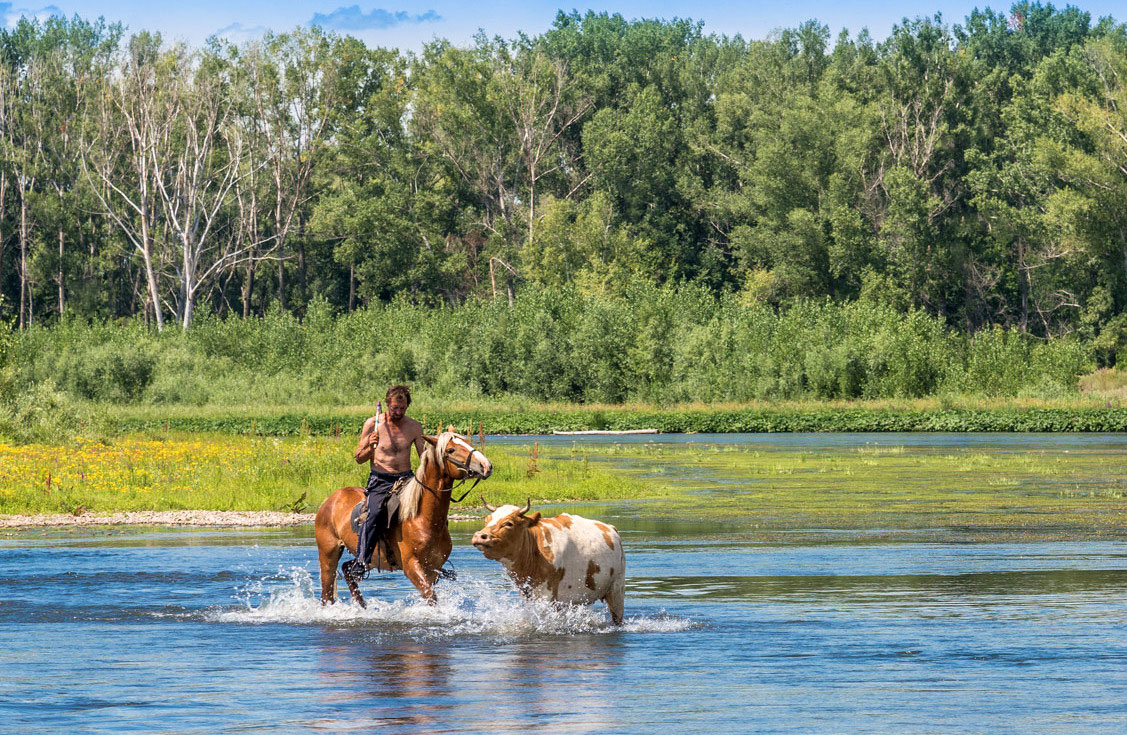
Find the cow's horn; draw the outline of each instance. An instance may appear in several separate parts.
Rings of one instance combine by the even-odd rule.
[[[530,498],[529,498],[526,505],[524,509],[520,511],[521,515],[523,515],[529,511],[531,507],[531,503]]]
[[[484,496],[480,495],[483,504],[485,508],[491,512],[495,512],[497,509],[496,507],[492,506],[486,502]]]

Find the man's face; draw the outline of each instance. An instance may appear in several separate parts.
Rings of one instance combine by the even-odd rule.
[[[389,419],[396,422],[402,419],[405,415],[407,407],[407,402],[399,396],[390,399],[388,409]]]

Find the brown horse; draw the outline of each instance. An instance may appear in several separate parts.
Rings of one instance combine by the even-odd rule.
[[[400,490],[400,507],[397,521],[390,531],[391,559],[383,558],[383,543],[377,544],[372,561],[379,561],[382,568],[401,569],[428,602],[435,603],[434,585],[453,548],[447,525],[454,481],[470,478],[486,479],[492,472],[491,462],[462,435],[449,431],[435,437],[423,436],[429,446],[422,454],[415,475]],[[358,487],[343,487],[334,492],[322,503],[315,516],[315,536],[319,557],[322,604],[336,601],[337,565],[345,548],[355,555],[358,539],[350,524],[352,508],[364,498],[364,490]],[[361,606],[366,606],[356,578],[345,573],[345,579],[353,599]]]

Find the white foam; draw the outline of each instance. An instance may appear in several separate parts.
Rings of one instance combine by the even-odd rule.
[[[381,633],[418,639],[475,636],[510,638],[537,635],[603,634],[620,632],[643,633],[672,633],[684,631],[698,624],[690,620],[668,615],[661,611],[653,615],[627,616],[622,626],[613,626],[604,606],[558,606],[549,602],[526,600],[510,587],[498,582],[464,577],[458,581],[443,581],[437,588],[438,604],[428,606],[413,589],[395,591],[402,599],[378,599],[370,585],[362,587],[369,607],[362,608],[348,600],[322,606],[313,578],[304,567],[280,570],[279,576],[253,581],[240,591],[241,605],[234,609],[211,610],[206,616],[212,621],[245,624],[326,624],[363,626]],[[386,588],[379,592],[380,598],[389,596]]]

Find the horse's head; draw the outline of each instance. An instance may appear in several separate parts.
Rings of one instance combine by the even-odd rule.
[[[444,473],[451,478],[459,480],[468,478],[485,479],[492,474],[492,464],[480,450],[473,447],[467,438],[452,431],[447,431],[435,437],[423,436],[424,440],[432,445],[435,458],[441,461]]]

